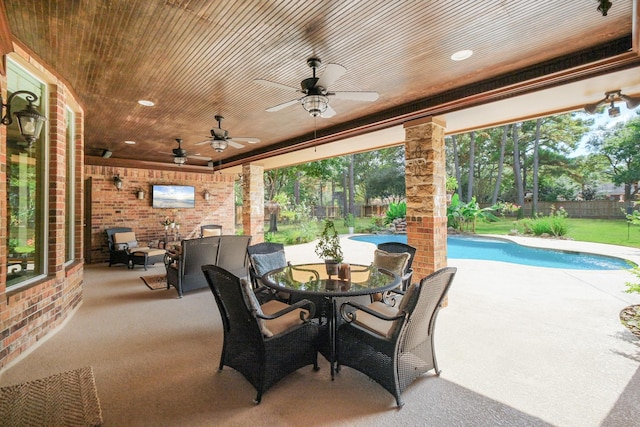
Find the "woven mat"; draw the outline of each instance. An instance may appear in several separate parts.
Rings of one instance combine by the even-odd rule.
[[[167,289],[166,275],[163,274],[161,275],[142,276],[140,277],[146,285],[148,287],[152,290]]]
[[[102,413],[96,390],[92,367],[85,367],[80,369],[61,373],[48,377],[10,386],[0,388],[0,425],[5,426],[98,426],[102,424]]]

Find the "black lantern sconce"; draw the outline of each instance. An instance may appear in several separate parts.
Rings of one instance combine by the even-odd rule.
[[[117,175],[114,176],[113,179],[114,184],[118,191],[119,191],[122,189],[123,185],[123,181],[120,177],[118,173]]]
[[[25,141],[27,141],[29,148],[38,139],[43,125],[47,118],[43,115],[33,106],[33,102],[37,101],[38,97],[34,93],[24,90],[13,92],[9,97],[6,104],[2,103],[2,98],[0,95],[0,102],[2,108],[6,108],[6,112],[1,119],[1,123],[9,127],[13,122],[11,115],[11,104],[14,98],[20,94],[24,94],[28,104],[25,109],[14,113],[17,119],[20,132]]]

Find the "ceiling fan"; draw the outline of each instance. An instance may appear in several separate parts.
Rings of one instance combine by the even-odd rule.
[[[252,137],[230,137],[228,131],[221,128],[221,123],[224,117],[220,115],[216,115],[215,118],[218,123],[218,128],[211,129],[211,138],[204,141],[199,142],[193,145],[199,145],[209,143],[216,152],[221,152],[229,146],[239,149],[245,146],[239,142],[246,142],[252,144],[259,143],[260,139]]]
[[[590,114],[594,114],[599,106],[606,103],[611,103],[608,112],[610,117],[617,117],[620,113],[620,109],[614,105],[616,101],[624,101],[628,109],[633,109],[640,105],[640,98],[633,97],[622,94],[620,90],[614,90],[605,93],[605,97],[596,103],[585,105],[584,110]]]
[[[329,104],[329,97],[362,101],[374,101],[378,99],[379,93],[372,91],[329,91],[329,87],[336,81],[346,72],[346,68],[341,65],[333,63],[328,63],[321,77],[316,77],[316,70],[321,66],[321,59],[314,57],[307,59],[307,64],[313,71],[313,76],[305,79],[301,81],[301,89],[262,79],[255,79],[254,82],[263,85],[286,90],[292,92],[298,92],[304,94],[304,96],[286,102],[266,109],[267,112],[275,112],[290,106],[300,103],[307,112],[313,117],[321,117],[326,118],[334,116],[336,112]]]
[[[197,155],[188,155],[186,150],[181,147],[183,140],[178,138],[174,140],[178,143],[178,147],[173,149],[172,153],[164,152],[160,152],[163,154],[172,154],[174,163],[180,166],[186,163],[188,158],[192,158],[202,160],[206,160],[208,161],[212,159],[209,157]]]

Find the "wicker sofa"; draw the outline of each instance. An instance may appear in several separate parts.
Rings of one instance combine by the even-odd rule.
[[[175,287],[180,298],[186,292],[209,287],[201,268],[204,265],[218,265],[240,278],[247,278],[248,272],[247,248],[252,236],[222,235],[182,240],[179,250],[171,251],[165,261],[167,273],[167,285]]]

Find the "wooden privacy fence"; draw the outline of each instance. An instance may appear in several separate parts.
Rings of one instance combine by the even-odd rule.
[[[571,218],[617,219],[625,220],[625,213],[631,206],[629,203],[609,200],[594,200],[590,201],[538,202],[538,213],[544,215],[549,215],[552,208],[558,209],[561,207],[565,209]],[[385,216],[388,206],[386,205],[356,205],[356,217],[362,217]],[[313,206],[313,215],[320,219],[329,218],[343,218],[342,208],[338,206]],[[242,206],[236,206],[236,224],[242,224]],[[531,202],[526,202],[524,206],[524,216],[531,216],[532,210],[532,206]],[[269,212],[265,207],[265,220],[268,224],[269,218]],[[481,204],[481,207],[487,207],[487,204]],[[507,215],[510,217],[516,216],[514,215]],[[636,206],[635,210],[639,210]]]
[[[538,202],[537,208],[537,212],[542,215],[549,215],[552,209],[556,209],[564,208],[568,214],[570,218],[618,219],[625,219],[625,212],[630,205],[628,203],[608,200],[593,200],[591,201],[573,201],[551,202]],[[524,216],[532,216],[532,203],[527,201],[524,205]]]

